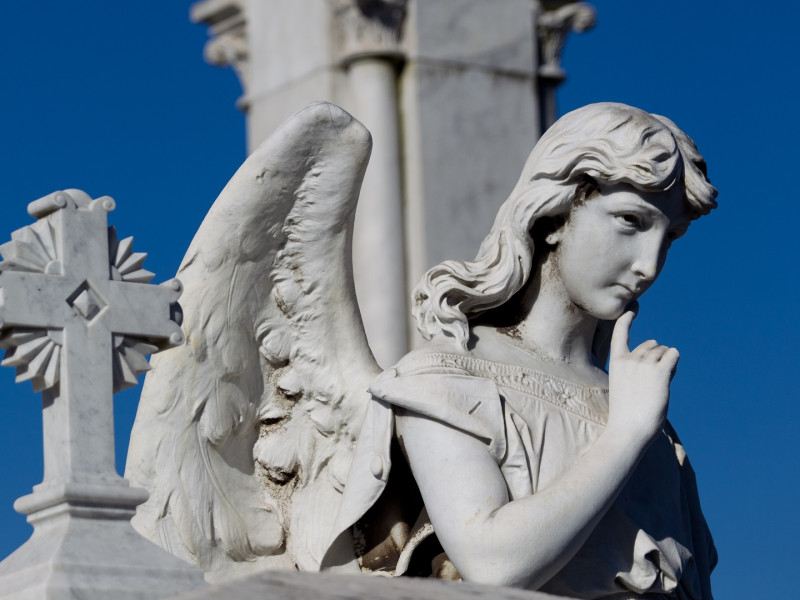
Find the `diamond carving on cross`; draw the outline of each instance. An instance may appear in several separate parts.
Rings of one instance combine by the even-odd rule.
[[[35,391],[43,391],[45,462],[45,483],[115,479],[112,393],[137,383],[137,375],[149,369],[145,355],[183,343],[177,299],[183,289],[176,278],[158,286],[148,284],[153,274],[141,268],[146,254],[132,252],[132,237],[118,242],[114,228],[107,227],[107,215],[116,205],[110,197],[94,199],[76,189],[52,194],[30,204],[27,211],[38,221],[13,233],[11,241],[0,246],[0,344],[7,352],[2,364],[17,368],[17,381],[31,380]]]

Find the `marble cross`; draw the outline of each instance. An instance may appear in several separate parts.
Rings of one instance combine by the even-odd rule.
[[[93,200],[79,189],[54,193],[30,204],[27,212],[38,221],[13,233],[11,241],[0,246],[3,261],[0,265],[0,347],[7,349],[3,365],[17,367],[17,381],[31,380],[35,391],[43,391],[43,410],[45,482],[107,481],[115,478],[112,393],[137,382],[137,375],[149,369],[145,355],[183,342],[177,300],[183,288],[176,278],[156,287],[147,283],[154,275],[141,268],[146,254],[131,252],[132,237],[118,242],[114,229],[107,226],[107,213],[116,207],[112,198],[104,197]]]
[[[35,529],[29,540],[0,563],[0,599],[105,600],[118,597],[133,600],[165,598],[205,585],[202,572],[142,538],[129,522],[137,507],[148,498],[148,491],[131,486],[117,474],[114,463],[113,392],[137,382],[137,375],[149,368],[145,355],[183,342],[177,300],[183,288],[174,278],[160,286],[148,285],[153,275],[141,268],[146,255],[132,252],[132,238],[119,241],[113,228],[107,227],[107,213],[115,208],[110,197],[92,199],[79,189],[53,193],[28,205],[28,213],[38,221],[13,233],[11,241],[0,246],[0,348],[7,350],[2,364],[17,368],[17,381],[31,380],[36,391],[42,391],[45,480],[15,502],[14,509],[26,515]]]

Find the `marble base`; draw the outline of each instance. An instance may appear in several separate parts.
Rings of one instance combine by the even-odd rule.
[[[94,483],[42,484],[34,488],[34,493],[18,500],[14,509],[28,515],[28,520],[34,527],[34,532],[29,540],[0,564],[0,599],[29,600],[73,600],[138,600],[168,597],[207,585],[200,570],[175,557],[141,537],[129,523],[136,506],[146,499],[147,493],[120,480],[116,483]]]
[[[403,577],[396,578],[373,575],[337,575],[325,573],[302,573],[287,571],[270,571],[178,596],[173,600],[218,600],[256,598],[267,598],[274,600],[406,600],[425,598],[439,600],[571,600],[565,597],[558,597],[543,593],[509,588],[423,578]]]

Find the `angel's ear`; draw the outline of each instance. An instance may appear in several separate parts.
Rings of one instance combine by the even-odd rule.
[[[562,239],[564,226],[566,221],[565,217],[559,216],[554,217],[541,217],[534,223],[530,233],[536,245],[542,242],[547,246],[554,247],[558,245]]]
[[[545,242],[550,246],[555,246],[561,241],[562,235],[562,228],[560,227],[553,231],[549,233],[549,234],[545,236]]]

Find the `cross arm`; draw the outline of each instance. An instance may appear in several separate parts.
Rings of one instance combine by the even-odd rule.
[[[15,271],[1,271],[0,276],[0,321],[2,327],[64,328],[74,315],[73,310],[66,301],[75,286],[73,282],[65,278],[54,275]],[[44,296],[48,301],[41,301]]]
[[[146,284],[117,281],[109,281],[103,292],[111,310],[103,317],[104,324],[114,334],[146,339],[162,347],[178,345],[183,342],[183,335],[179,325],[180,319],[176,322],[177,301],[182,291],[182,286],[176,278],[157,286]]]

